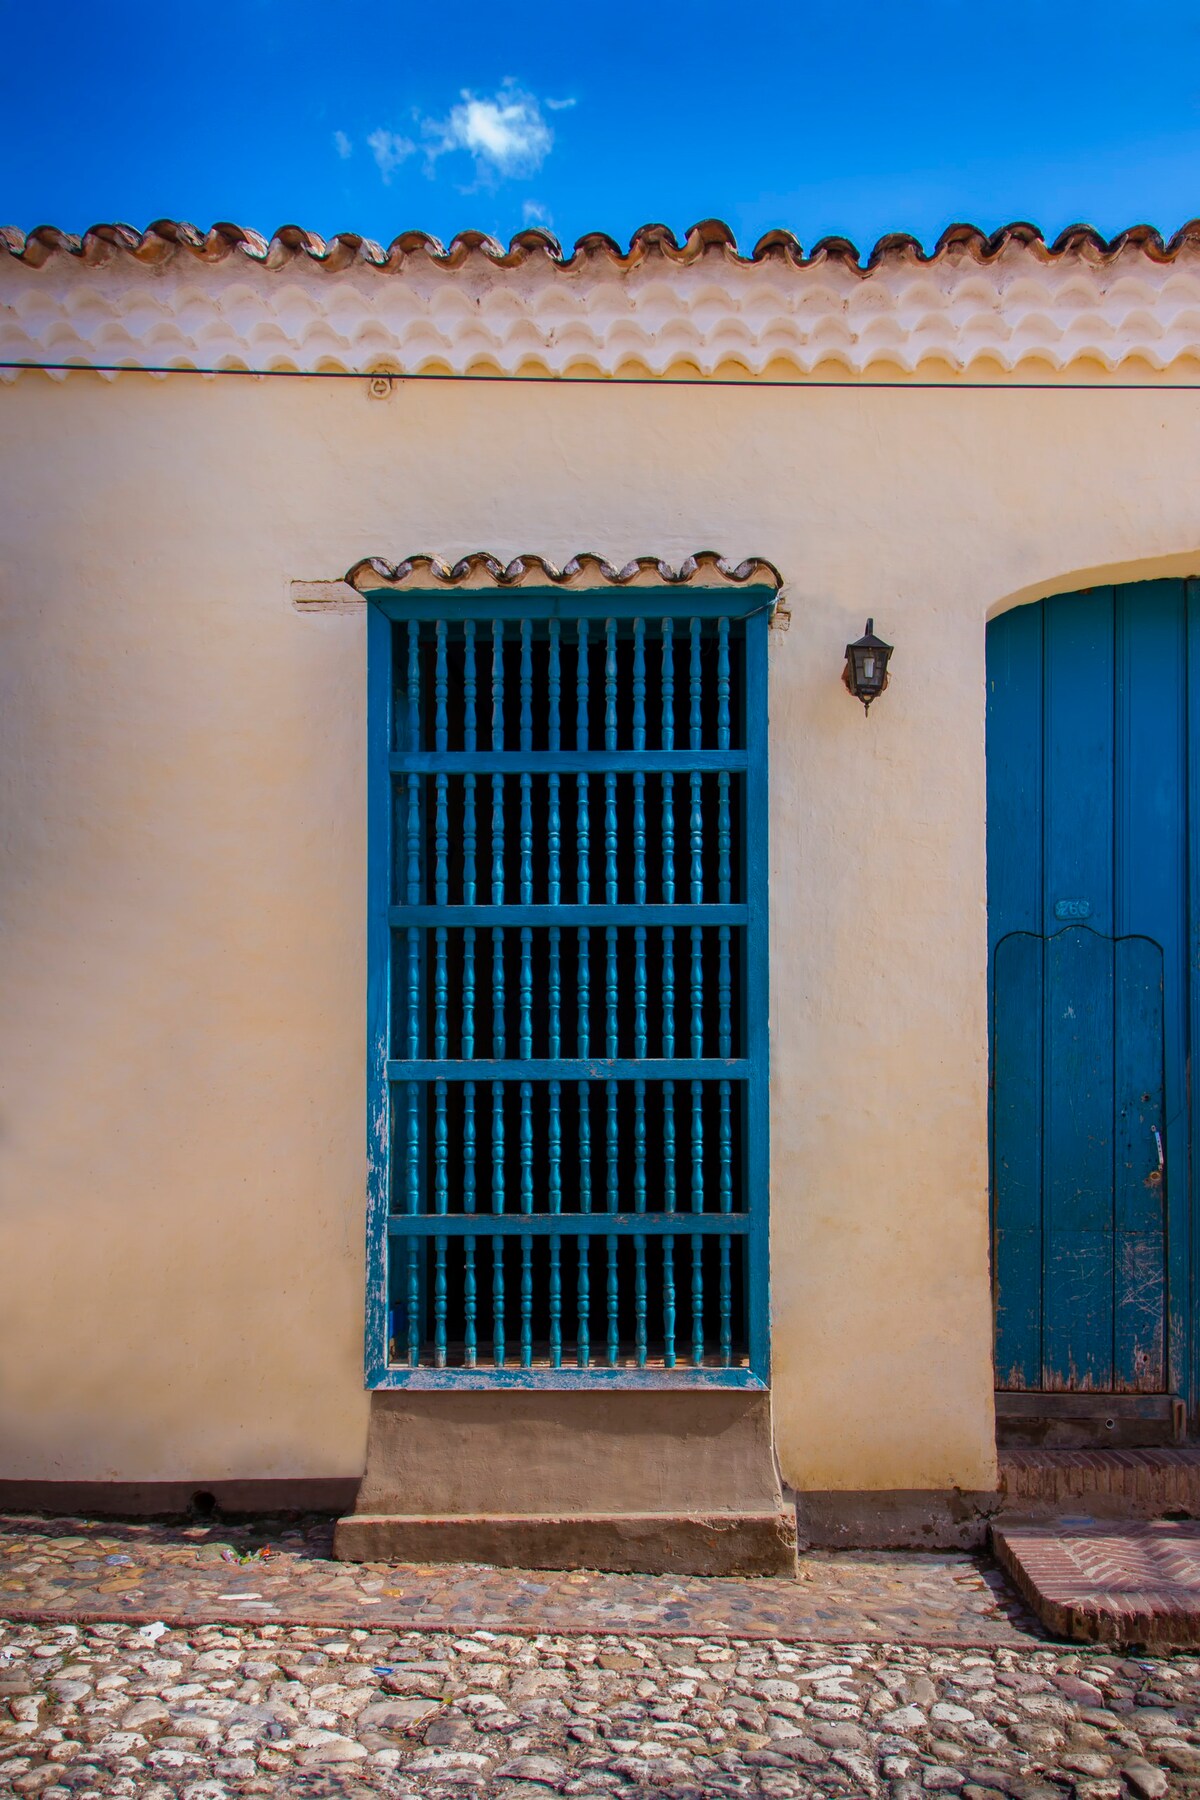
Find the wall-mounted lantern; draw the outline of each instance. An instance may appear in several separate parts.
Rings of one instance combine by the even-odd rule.
[[[888,684],[887,668],[893,647],[874,634],[874,619],[868,618],[865,635],[858,640],[845,646],[846,663],[842,678],[849,692],[862,701],[866,711]]]

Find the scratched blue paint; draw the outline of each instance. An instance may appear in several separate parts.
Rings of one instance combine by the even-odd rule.
[[[769,1366],[768,1259],[766,638],[772,594],[752,588],[672,593],[369,595],[369,1195],[367,1381],[373,1386],[764,1386]]]
[[[1012,610],[988,626],[988,861],[992,1084],[992,1170],[997,1382],[1001,1387],[1180,1393],[1194,1406],[1197,1390],[1189,1290],[1195,1244],[1187,1070],[1200,1029],[1200,797],[1196,773],[1200,758],[1200,584],[1163,581],[1085,591]]]

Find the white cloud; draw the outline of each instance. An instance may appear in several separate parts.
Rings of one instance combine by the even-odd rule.
[[[528,175],[540,168],[553,145],[553,134],[542,115],[538,99],[507,80],[493,97],[484,98],[462,89],[461,100],[444,120],[425,119],[422,127],[430,160],[448,152],[462,149],[473,156],[480,176],[510,177]]]
[[[383,129],[377,129],[368,136],[367,141],[385,183],[389,182],[396,168],[415,152],[417,146],[412,140]]]
[[[339,129],[334,132],[334,142],[339,158],[348,159],[353,153],[353,144],[345,132]]]
[[[379,127],[366,139],[386,184],[400,164],[419,151],[424,154],[426,173],[432,175],[441,156],[462,151],[473,158],[477,180],[489,184],[498,179],[531,176],[541,167],[554,144],[554,133],[543,115],[541,101],[508,76],[492,96],[481,96],[468,89],[461,90],[460,100],[445,117],[432,117],[412,109],[412,138]],[[576,105],[574,97],[546,100],[544,104],[550,111],[561,111]],[[341,132],[334,134],[340,155],[349,155],[353,147]]]
[[[553,223],[552,216],[548,209],[541,203],[527,198],[523,204],[522,212],[525,225],[551,228]]]

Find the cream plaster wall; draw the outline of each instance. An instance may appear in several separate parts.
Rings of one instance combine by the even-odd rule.
[[[363,616],[296,610],[288,582],[332,579],[365,554],[599,551],[615,563],[647,551],[672,561],[699,547],[769,557],[785,575],[792,627],[772,640],[773,1258],[776,1428],[784,1476],[797,1487],[986,1487],[993,1481],[985,1116],[984,621],[1008,599],[1072,585],[1072,571],[1200,569],[1200,409],[1193,394],[408,383],[382,402],[361,382],[78,375],[59,383],[28,374],[0,394],[5,500],[0,518],[3,1003],[0,1007],[0,1475],[84,1479],[355,1474],[362,1467],[367,1409],[360,1374],[363,1183]],[[896,649],[892,687],[867,720],[839,685],[842,647],[870,612]]]

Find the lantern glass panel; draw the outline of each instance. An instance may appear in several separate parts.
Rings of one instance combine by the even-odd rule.
[[[857,692],[862,697],[877,695],[881,689],[886,665],[879,651],[873,645],[853,648],[854,673]]]

